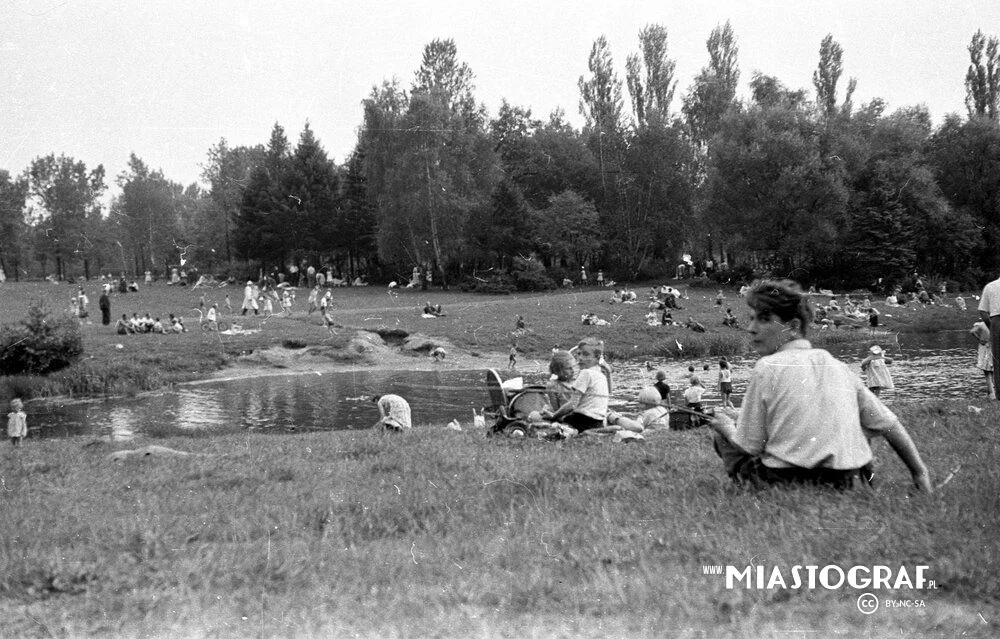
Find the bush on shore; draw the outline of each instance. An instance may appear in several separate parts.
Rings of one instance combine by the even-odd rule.
[[[7,375],[32,374],[45,374],[65,368],[79,359],[83,352],[83,340],[78,321],[69,317],[55,317],[39,302],[29,307],[27,318],[14,325],[4,325],[0,330],[0,374]]]

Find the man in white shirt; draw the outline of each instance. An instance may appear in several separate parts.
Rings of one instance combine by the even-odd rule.
[[[883,436],[910,471],[917,488],[932,493],[928,471],[908,433],[895,415],[877,399],[849,369],[826,351],[812,348],[805,336],[812,319],[812,306],[797,284],[790,281],[764,281],[752,288],[746,298],[752,316],[747,328],[753,348],[761,356],[754,367],[740,412],[729,409],[718,411],[710,423],[716,431],[715,448],[722,458],[728,475],[737,482],[767,483],[808,482],[846,488],[853,485],[856,477],[869,482],[873,474],[871,465],[872,455],[868,440],[875,436]]]
[[[1000,278],[985,284],[978,308],[980,318],[990,328],[991,334],[990,340],[992,349],[993,361],[994,398],[1000,400],[1000,358]]]

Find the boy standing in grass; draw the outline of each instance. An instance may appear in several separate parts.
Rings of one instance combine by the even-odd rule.
[[[916,488],[932,493],[929,474],[911,437],[895,415],[843,364],[821,349],[814,349],[804,337],[812,318],[812,308],[797,283],[786,281],[764,281],[754,286],[746,297],[752,318],[747,328],[753,348],[761,355],[752,373],[740,412],[724,408],[709,422],[716,431],[715,449],[722,459],[726,472],[737,483],[768,484],[810,483],[844,489],[868,479],[872,455],[868,440],[878,434],[884,437],[910,471]]]
[[[13,446],[18,446],[27,435],[26,414],[23,410],[23,405],[22,400],[18,398],[13,398],[10,403],[11,412],[8,415],[7,434]]]
[[[550,413],[551,419],[565,423],[580,432],[604,426],[607,417],[610,391],[608,377],[600,365],[603,355],[602,343],[594,338],[586,338],[575,348],[575,357],[580,369],[572,385],[572,394],[568,401],[557,409],[554,413]]]

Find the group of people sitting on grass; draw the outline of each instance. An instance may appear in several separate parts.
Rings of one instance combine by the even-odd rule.
[[[138,317],[137,313],[133,313],[131,319],[124,313],[115,325],[116,334],[123,335],[146,333],[155,333],[162,334],[187,332],[181,317],[170,314],[167,324],[163,323],[159,317],[153,318],[147,312],[144,317]]]
[[[813,307],[807,295],[794,281],[762,281],[744,293],[751,316],[747,327],[752,347],[760,356],[751,375],[741,409],[725,405],[706,418],[715,432],[713,446],[728,476],[736,483],[756,485],[802,483],[830,486],[841,489],[872,484],[874,473],[871,440],[882,436],[909,470],[916,488],[931,493],[929,473],[905,427],[855,373],[823,349],[813,348],[806,338],[813,319]],[[656,388],[640,391],[641,414],[635,419],[618,415],[608,409],[612,374],[603,357],[603,341],[587,337],[571,351],[554,351],[550,365],[552,380],[548,387],[552,408],[528,417],[555,423],[566,437],[613,426],[636,433],[664,420],[663,397]],[[692,371],[685,397],[689,407],[699,406],[703,385]]]
[[[664,285],[658,288],[652,286],[648,296],[650,300],[649,306],[650,310],[677,309],[683,308],[679,305],[679,301],[683,296],[681,291],[668,285]]]
[[[827,304],[815,303],[813,322],[821,329],[836,328],[862,328],[866,322],[872,329],[878,327],[880,314],[867,295],[856,303],[850,296],[845,294],[843,302],[839,302],[833,295]]]
[[[623,288],[621,289],[615,289],[609,301],[610,304],[623,303],[635,303],[637,300],[637,294],[632,290]]]

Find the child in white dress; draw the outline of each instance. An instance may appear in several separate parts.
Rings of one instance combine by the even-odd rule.
[[[892,363],[892,359],[884,357],[884,352],[879,345],[874,345],[869,349],[870,353],[861,363],[861,368],[867,375],[866,385],[874,395],[879,396],[882,390],[893,390],[894,386],[891,374],[886,366]]]
[[[974,323],[970,333],[975,336],[979,343],[977,354],[977,368],[983,371],[987,384],[988,391],[986,397],[994,398],[993,377],[993,361],[990,330],[986,324],[981,320]]]
[[[23,403],[18,397],[10,401],[11,412],[8,415],[7,434],[11,441],[12,445],[17,446],[27,435],[26,415],[23,409]]]

